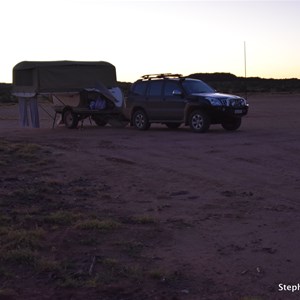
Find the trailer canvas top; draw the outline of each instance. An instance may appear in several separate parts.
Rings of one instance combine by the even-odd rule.
[[[18,95],[23,94],[28,94],[28,96],[33,96],[38,93],[72,92],[79,91],[86,88],[94,88],[101,89],[110,88],[116,86],[116,71],[115,66],[110,63],[103,61],[94,62],[72,61],[46,61],[42,62],[36,61],[24,61],[17,64],[13,69],[13,94]]]

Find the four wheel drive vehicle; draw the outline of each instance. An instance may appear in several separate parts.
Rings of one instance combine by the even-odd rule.
[[[206,132],[209,128],[211,124],[221,124],[224,129],[229,130],[237,130],[241,124],[241,118],[247,114],[248,110],[248,105],[245,99],[241,97],[232,95],[218,93],[211,87],[202,81],[194,79],[182,77],[180,74],[161,74],[145,75],[139,80],[132,84],[126,103],[126,110],[125,114],[133,126],[140,130],[146,130],[150,128],[151,123],[162,123],[172,129],[178,128],[182,124],[189,125],[193,132]]]

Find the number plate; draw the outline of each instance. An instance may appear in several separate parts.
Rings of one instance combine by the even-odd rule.
[[[235,114],[239,114],[243,113],[243,110],[239,109],[240,110],[235,110]]]

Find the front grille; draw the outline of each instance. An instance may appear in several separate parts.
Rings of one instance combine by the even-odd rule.
[[[228,99],[223,98],[218,100],[222,101],[221,102],[223,106],[232,107],[238,108],[239,107],[244,107],[245,105],[245,103],[243,99],[239,98],[235,99],[227,98]]]
[[[228,102],[227,99],[224,99],[223,98],[219,99],[221,102],[223,106],[228,106]]]

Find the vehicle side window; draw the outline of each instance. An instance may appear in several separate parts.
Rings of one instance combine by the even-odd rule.
[[[149,81],[148,96],[161,96],[163,81],[161,80],[152,80],[154,81]]]
[[[135,95],[141,96],[145,95],[145,93],[147,86],[147,82],[145,81],[140,81],[142,82],[138,82],[133,86],[132,91],[132,93]]]
[[[180,87],[177,83],[177,82],[172,81],[168,81],[165,83],[164,92],[164,96],[171,97],[169,96],[173,96],[173,91],[176,90],[182,92],[182,89]]]

